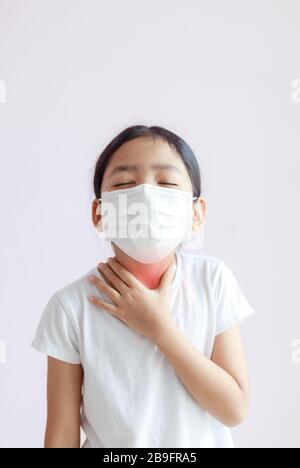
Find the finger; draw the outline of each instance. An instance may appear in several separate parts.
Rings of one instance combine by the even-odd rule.
[[[127,270],[114,258],[109,258],[107,261],[112,270],[122,279],[122,281],[132,288],[134,287],[143,288],[143,284],[140,282]]]
[[[113,285],[108,279],[105,275],[103,271],[101,271],[99,267],[97,269],[99,273],[107,284],[114,289],[115,289]]]
[[[88,279],[90,283],[96,286],[98,290],[106,295],[112,302],[117,303],[121,297],[121,296],[118,291],[117,291],[112,287],[107,284],[103,281],[102,281],[94,275],[90,275]]]
[[[115,305],[107,303],[98,297],[96,296],[90,296],[92,295],[88,296],[88,300],[97,307],[103,309],[108,312],[115,316],[121,320],[122,320],[121,316],[118,313],[118,309]]]
[[[106,277],[117,291],[121,294],[124,294],[128,289],[128,287],[112,269],[109,265],[104,263],[100,263],[99,265],[99,269],[103,272]]]
[[[174,277],[174,275],[176,267],[176,263],[177,262],[173,261],[172,262],[167,269],[163,275],[160,282],[159,289],[161,290],[169,287],[172,282],[172,280]]]

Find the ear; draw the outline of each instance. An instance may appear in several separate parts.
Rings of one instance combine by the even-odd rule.
[[[202,197],[198,197],[198,199],[193,202],[193,218],[192,229],[193,231],[197,231],[202,223],[204,222],[206,216],[207,210],[207,204],[206,200]]]
[[[95,227],[102,231],[102,227],[100,210],[101,205],[99,203],[97,199],[94,199],[92,203],[92,221]]]

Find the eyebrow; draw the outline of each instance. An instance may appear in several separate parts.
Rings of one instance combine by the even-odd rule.
[[[118,173],[123,172],[137,172],[138,170],[138,166],[134,165],[119,165],[114,168],[109,175],[110,177]],[[179,169],[175,166],[170,164],[153,164],[155,165],[151,165],[151,169],[153,169],[174,170],[180,173]]]

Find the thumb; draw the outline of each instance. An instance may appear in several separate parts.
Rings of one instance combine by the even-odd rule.
[[[169,266],[162,276],[159,288],[160,290],[165,289],[169,287],[171,283],[175,272],[176,267],[176,263],[174,260]]]

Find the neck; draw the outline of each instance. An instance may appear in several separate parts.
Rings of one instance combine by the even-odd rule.
[[[159,287],[161,278],[173,260],[175,255],[175,251],[173,251],[168,255],[158,262],[147,264],[139,262],[133,259],[127,255],[114,244],[113,245],[115,253],[115,257],[120,264],[125,268],[134,276],[145,286],[149,289],[156,289]]]

